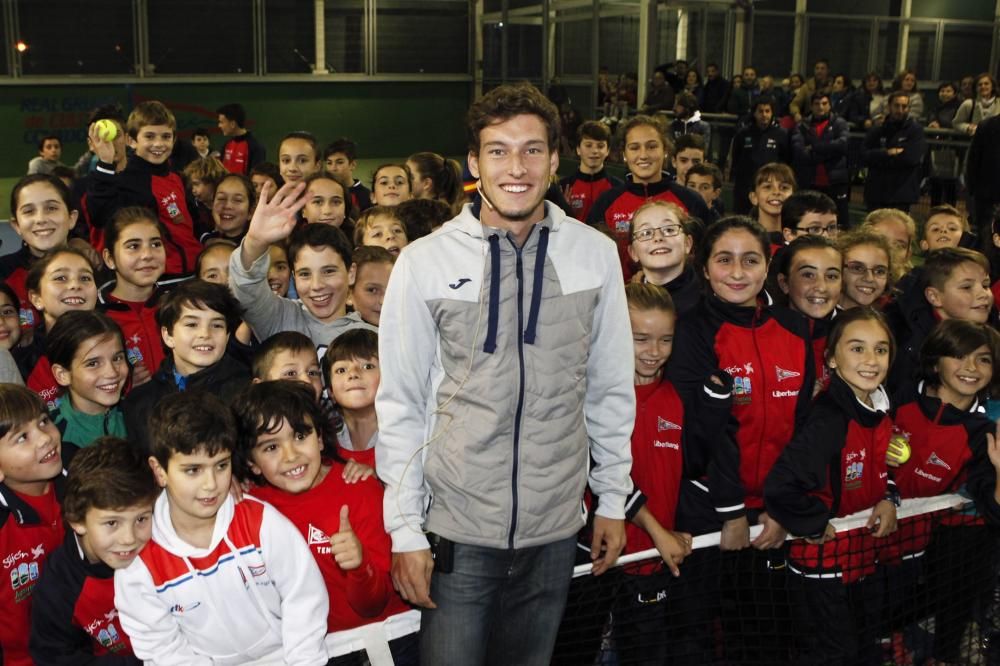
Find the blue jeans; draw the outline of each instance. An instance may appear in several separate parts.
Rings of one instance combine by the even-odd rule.
[[[421,662],[438,666],[474,666],[486,664],[529,666],[546,666],[549,662],[566,601],[574,561],[576,536],[543,546],[510,550],[455,544],[453,572],[447,574],[435,572],[432,576],[430,593],[438,608],[421,611]]]

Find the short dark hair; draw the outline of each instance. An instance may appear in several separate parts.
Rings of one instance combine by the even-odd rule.
[[[798,190],[791,195],[782,203],[781,218],[782,229],[796,230],[798,224],[807,213],[813,212],[823,214],[837,214],[836,203],[826,194],[812,190]]]
[[[224,116],[230,120],[235,121],[237,125],[241,128],[245,127],[246,121],[246,113],[244,108],[241,104],[235,103],[230,103],[220,107],[216,110],[216,114]]]
[[[325,224],[307,224],[293,231],[290,237],[288,247],[288,258],[293,271],[298,254],[304,247],[319,248],[329,247],[338,253],[344,262],[345,268],[349,269],[352,262],[352,245],[343,231],[336,227]]]
[[[685,91],[676,96],[675,105],[679,105],[683,107],[685,111],[690,113],[699,110],[699,106],[697,98],[691,93]]]
[[[775,256],[775,272],[787,277],[795,256],[802,251],[813,249],[831,249],[841,255],[840,251],[832,240],[824,236],[807,234],[798,237],[778,251]],[[837,269],[843,269],[841,264]]]
[[[97,107],[92,110],[88,117],[88,126],[99,120],[106,119],[111,120],[117,123],[124,129],[126,119],[123,109],[119,103],[109,103]]]
[[[324,160],[337,153],[342,153],[347,157],[349,161],[356,161],[357,157],[357,144],[349,138],[345,137],[340,137],[328,145],[323,152],[323,158]]]
[[[817,91],[811,95],[810,100],[811,103],[821,100],[825,98],[829,100],[830,96],[830,93],[821,91]]]
[[[257,175],[262,175],[268,177],[274,181],[277,188],[279,188],[284,185],[284,180],[280,173],[279,167],[273,163],[269,162],[261,162],[251,167],[250,176]]]
[[[409,242],[430,234],[435,229],[454,217],[452,210],[445,202],[435,199],[410,199],[395,206],[396,213],[406,226],[407,238]]]
[[[932,250],[926,254],[923,268],[926,285],[939,290],[943,288],[945,283],[957,267],[964,263],[973,263],[984,269],[988,276],[990,272],[989,262],[986,257],[979,252],[961,247],[945,247]]]
[[[578,143],[583,141],[585,138],[597,141],[601,141],[610,143],[611,135],[609,127],[604,123],[597,121],[586,121],[579,126],[578,131]]]
[[[293,353],[308,352],[315,356],[316,346],[309,337],[298,331],[281,331],[269,337],[253,350],[252,363],[252,377],[259,380],[265,380],[267,375],[270,370],[276,356],[283,351],[289,351]]]
[[[365,245],[355,249],[353,253],[353,264],[356,268],[356,276],[360,273],[360,269],[367,264],[387,263],[391,265],[395,263],[396,257],[383,247],[379,246]]]
[[[894,100],[900,97],[906,98],[909,104],[910,98],[909,93],[899,90],[895,90],[887,95],[887,104],[893,104]]]
[[[241,305],[226,286],[194,278],[181,283],[161,298],[155,320],[159,326],[171,331],[179,320],[184,307],[200,310],[211,310],[219,313],[225,318],[227,333],[232,333],[239,326],[243,312]]]
[[[937,323],[924,341],[920,349],[918,377],[931,386],[941,386],[941,379],[936,367],[942,357],[962,358],[983,346],[987,346],[992,357],[994,370],[992,379],[988,388],[992,389],[1000,385],[1000,372],[995,371],[1000,360],[1000,334],[990,324],[954,319],[947,319]]]
[[[170,458],[176,453],[189,455],[201,450],[211,457],[223,451],[233,452],[236,448],[236,425],[230,408],[212,393],[202,390],[189,390],[171,394],[160,399],[153,409],[149,419],[150,452],[163,468],[167,469]]]
[[[691,175],[707,176],[712,177],[713,189],[721,189],[722,185],[723,177],[722,173],[718,166],[709,162],[703,162],[693,166],[687,171],[686,178],[689,179]]]
[[[209,132],[204,128],[199,127],[194,129],[192,133],[192,138],[200,136],[202,137],[209,138],[210,136]]]
[[[706,151],[705,140],[703,135],[695,133],[689,133],[678,136],[675,141],[673,155],[675,156],[685,149],[694,149],[702,151],[703,155]]]
[[[772,109],[772,113],[774,112],[777,106],[776,100],[772,96],[764,94],[766,95],[760,95],[755,99],[751,105],[751,114],[755,113],[759,106],[766,105]]]
[[[234,400],[232,410],[238,435],[234,452],[234,471],[239,479],[251,479],[260,485],[266,480],[253,473],[250,467],[253,451],[260,435],[276,433],[281,427],[283,421],[287,421],[294,431],[307,433],[315,430],[323,447],[322,457],[340,462],[345,462],[337,452],[336,438],[311,388],[302,382],[287,380],[277,380],[248,385]]]
[[[546,127],[547,144],[550,151],[557,149],[560,133],[560,118],[558,108],[535,87],[529,83],[523,83],[502,85],[489,91],[470,106],[467,116],[467,135],[469,151],[474,155],[479,155],[481,131],[492,124],[505,121],[519,115],[528,114],[538,116]]]
[[[351,329],[340,335],[331,342],[322,360],[322,368],[325,382],[328,387],[332,383],[330,374],[333,364],[337,362],[356,358],[361,359],[378,358],[378,334],[371,330],[366,328]]]
[[[61,147],[62,143],[60,137],[56,135],[46,135],[39,140],[38,145],[38,150],[42,151],[46,142],[50,140],[58,141]]]
[[[7,436],[11,430],[15,429],[34,419],[47,414],[46,406],[37,394],[23,386],[15,384],[0,383],[0,438]]]
[[[152,507],[160,491],[148,462],[139,458],[135,449],[126,440],[103,435],[90,445],[76,453],[69,467],[64,498],[62,502],[62,517],[67,524],[84,522],[89,509],[116,510],[145,505]]]

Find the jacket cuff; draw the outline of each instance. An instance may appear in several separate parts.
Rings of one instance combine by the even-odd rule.
[[[647,498],[643,492],[637,488],[634,488],[633,492],[627,497],[625,505],[625,517],[627,521],[632,521],[640,510],[647,502]]]
[[[719,519],[723,522],[740,518],[746,516],[746,508],[744,502],[738,504],[720,507],[716,505],[715,510]]]
[[[708,400],[724,402],[730,399],[732,395],[733,385],[733,379],[729,374],[720,370],[711,374],[703,383],[702,388],[704,395]],[[722,387],[714,381],[712,381],[712,377],[718,379],[722,382]]]
[[[102,174],[112,176],[116,175],[115,165],[114,164],[101,161],[98,161],[95,166],[95,171]]]
[[[626,499],[626,495],[612,494],[607,493],[599,497],[597,509],[595,511],[595,515],[611,519],[624,520],[626,516],[625,509]]]
[[[392,552],[410,552],[422,550],[430,550],[430,545],[428,540],[424,533],[412,531],[406,524],[391,532],[392,548]]]

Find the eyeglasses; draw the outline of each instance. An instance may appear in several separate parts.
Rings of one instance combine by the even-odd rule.
[[[833,223],[826,226],[816,225],[805,227],[796,227],[796,231],[816,236],[822,235],[831,236],[835,236],[838,234],[839,230],[837,223]]]
[[[0,308],[0,318],[12,318],[19,317],[19,311],[15,307],[6,307]]]
[[[654,228],[645,228],[633,233],[633,239],[640,242],[647,242],[653,240],[657,233],[664,238],[676,237],[682,230],[682,225],[676,224],[672,224]]]
[[[889,272],[888,267],[882,265],[878,265],[870,268],[863,263],[855,261],[845,263],[844,268],[850,273],[857,276],[862,277],[870,273],[875,278],[886,278]]]

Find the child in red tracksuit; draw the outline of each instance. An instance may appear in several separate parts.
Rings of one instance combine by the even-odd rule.
[[[895,531],[898,494],[887,473],[886,454],[892,432],[888,398],[882,386],[895,349],[890,331],[879,313],[857,308],[838,317],[829,335],[826,359],[832,375],[829,388],[817,398],[802,429],[784,450],[765,481],[765,498],[768,514],[790,533],[806,538],[793,541],[787,554],[791,580],[799,592],[797,620],[804,625],[798,634],[803,637],[802,663],[850,663],[871,658],[875,647],[873,630],[878,626],[873,586],[861,583],[876,569],[876,540]],[[866,526],[837,534],[829,519],[870,510]]]
[[[100,251],[105,247],[104,231],[116,211],[125,207],[139,205],[152,209],[169,233],[163,239],[166,252],[166,273],[178,275],[191,273],[201,248],[194,222],[195,201],[186,189],[180,175],[171,169],[169,161],[176,136],[176,119],[169,109],[157,100],[138,103],[129,116],[126,129],[130,146],[134,149],[123,172],[117,173],[113,164],[115,152],[112,142],[103,137],[95,123],[89,130],[89,139],[99,160],[94,172],[94,179],[85,199],[86,217],[91,226],[91,244]]]
[[[721,436],[713,438],[706,470],[708,481],[699,502],[713,502],[715,530],[721,529],[721,550],[723,562],[727,573],[722,585],[731,602],[724,604],[723,631],[727,633],[726,648],[733,661],[781,662],[787,659],[787,650],[778,632],[786,625],[784,596],[784,535],[764,510],[763,485],[771,466],[799,428],[811,403],[814,373],[807,320],[795,312],[772,306],[764,287],[771,253],[767,232],[757,223],[743,216],[729,216],[709,226],[699,248],[696,265],[706,280],[708,294],[679,324],[672,358],[666,373],[683,400],[690,421],[705,420],[697,403],[705,377],[722,370],[733,379],[732,405]],[[752,524],[765,525],[763,532],[751,543],[748,533]]]
[[[296,526],[306,540],[327,585],[330,599],[326,645],[334,665],[353,663],[374,646],[368,643],[370,633],[363,630],[365,626],[380,623],[396,664],[417,664],[419,614],[409,608],[393,590],[390,575],[390,541],[382,522],[382,487],[374,477],[355,482],[344,478],[344,461],[337,455],[334,440],[312,389],[303,382],[282,380],[252,384],[234,403],[240,434],[239,452],[244,474],[256,483],[251,494],[272,504]]]
[[[701,397],[703,418],[695,422],[685,418],[684,405],[671,383],[663,379],[663,369],[670,356],[677,313],[665,288],[643,282],[625,286],[635,351],[636,420],[631,440],[633,463],[631,474],[638,495],[629,504],[640,507],[626,524],[626,554],[657,548],[663,561],[649,560],[625,567],[622,584],[630,593],[616,595],[620,602],[614,610],[616,646],[623,663],[660,664],[669,659],[670,663],[702,663],[711,659],[710,638],[694,628],[707,629],[711,623],[699,614],[700,605],[691,602],[705,598],[706,578],[680,566],[691,553],[691,534],[674,531],[683,476],[690,475],[703,457],[701,442],[710,441],[712,424],[724,424],[730,406],[732,385],[716,375],[706,381]]]
[[[985,413],[987,390],[994,385],[995,366],[1000,356],[1000,335],[988,325],[958,320],[938,322],[923,344],[920,353],[920,384],[902,395],[894,416],[896,436],[906,442],[911,454],[901,463],[896,451],[890,451],[889,464],[895,467],[894,477],[902,498],[927,497],[961,491],[974,500],[974,510],[946,514],[938,521],[925,514],[901,520],[899,532],[893,537],[894,548],[880,555],[880,559],[903,565],[896,572],[905,584],[917,578],[916,566],[923,566],[928,587],[927,608],[935,613],[934,659],[944,662],[959,662],[962,634],[975,606],[974,601],[993,588],[989,580],[992,564],[993,540],[985,525],[1000,525],[1000,504],[995,494],[997,471],[989,452],[989,442],[997,427]]]
[[[137,206],[118,209],[105,229],[105,245],[103,255],[106,265],[115,272],[115,280],[103,286],[100,291],[98,307],[120,326],[124,335],[129,363],[133,367],[132,387],[146,383],[165,359],[165,352],[156,320],[157,302],[166,289],[184,278],[161,280],[166,266],[165,238],[169,233],[150,209]]]

